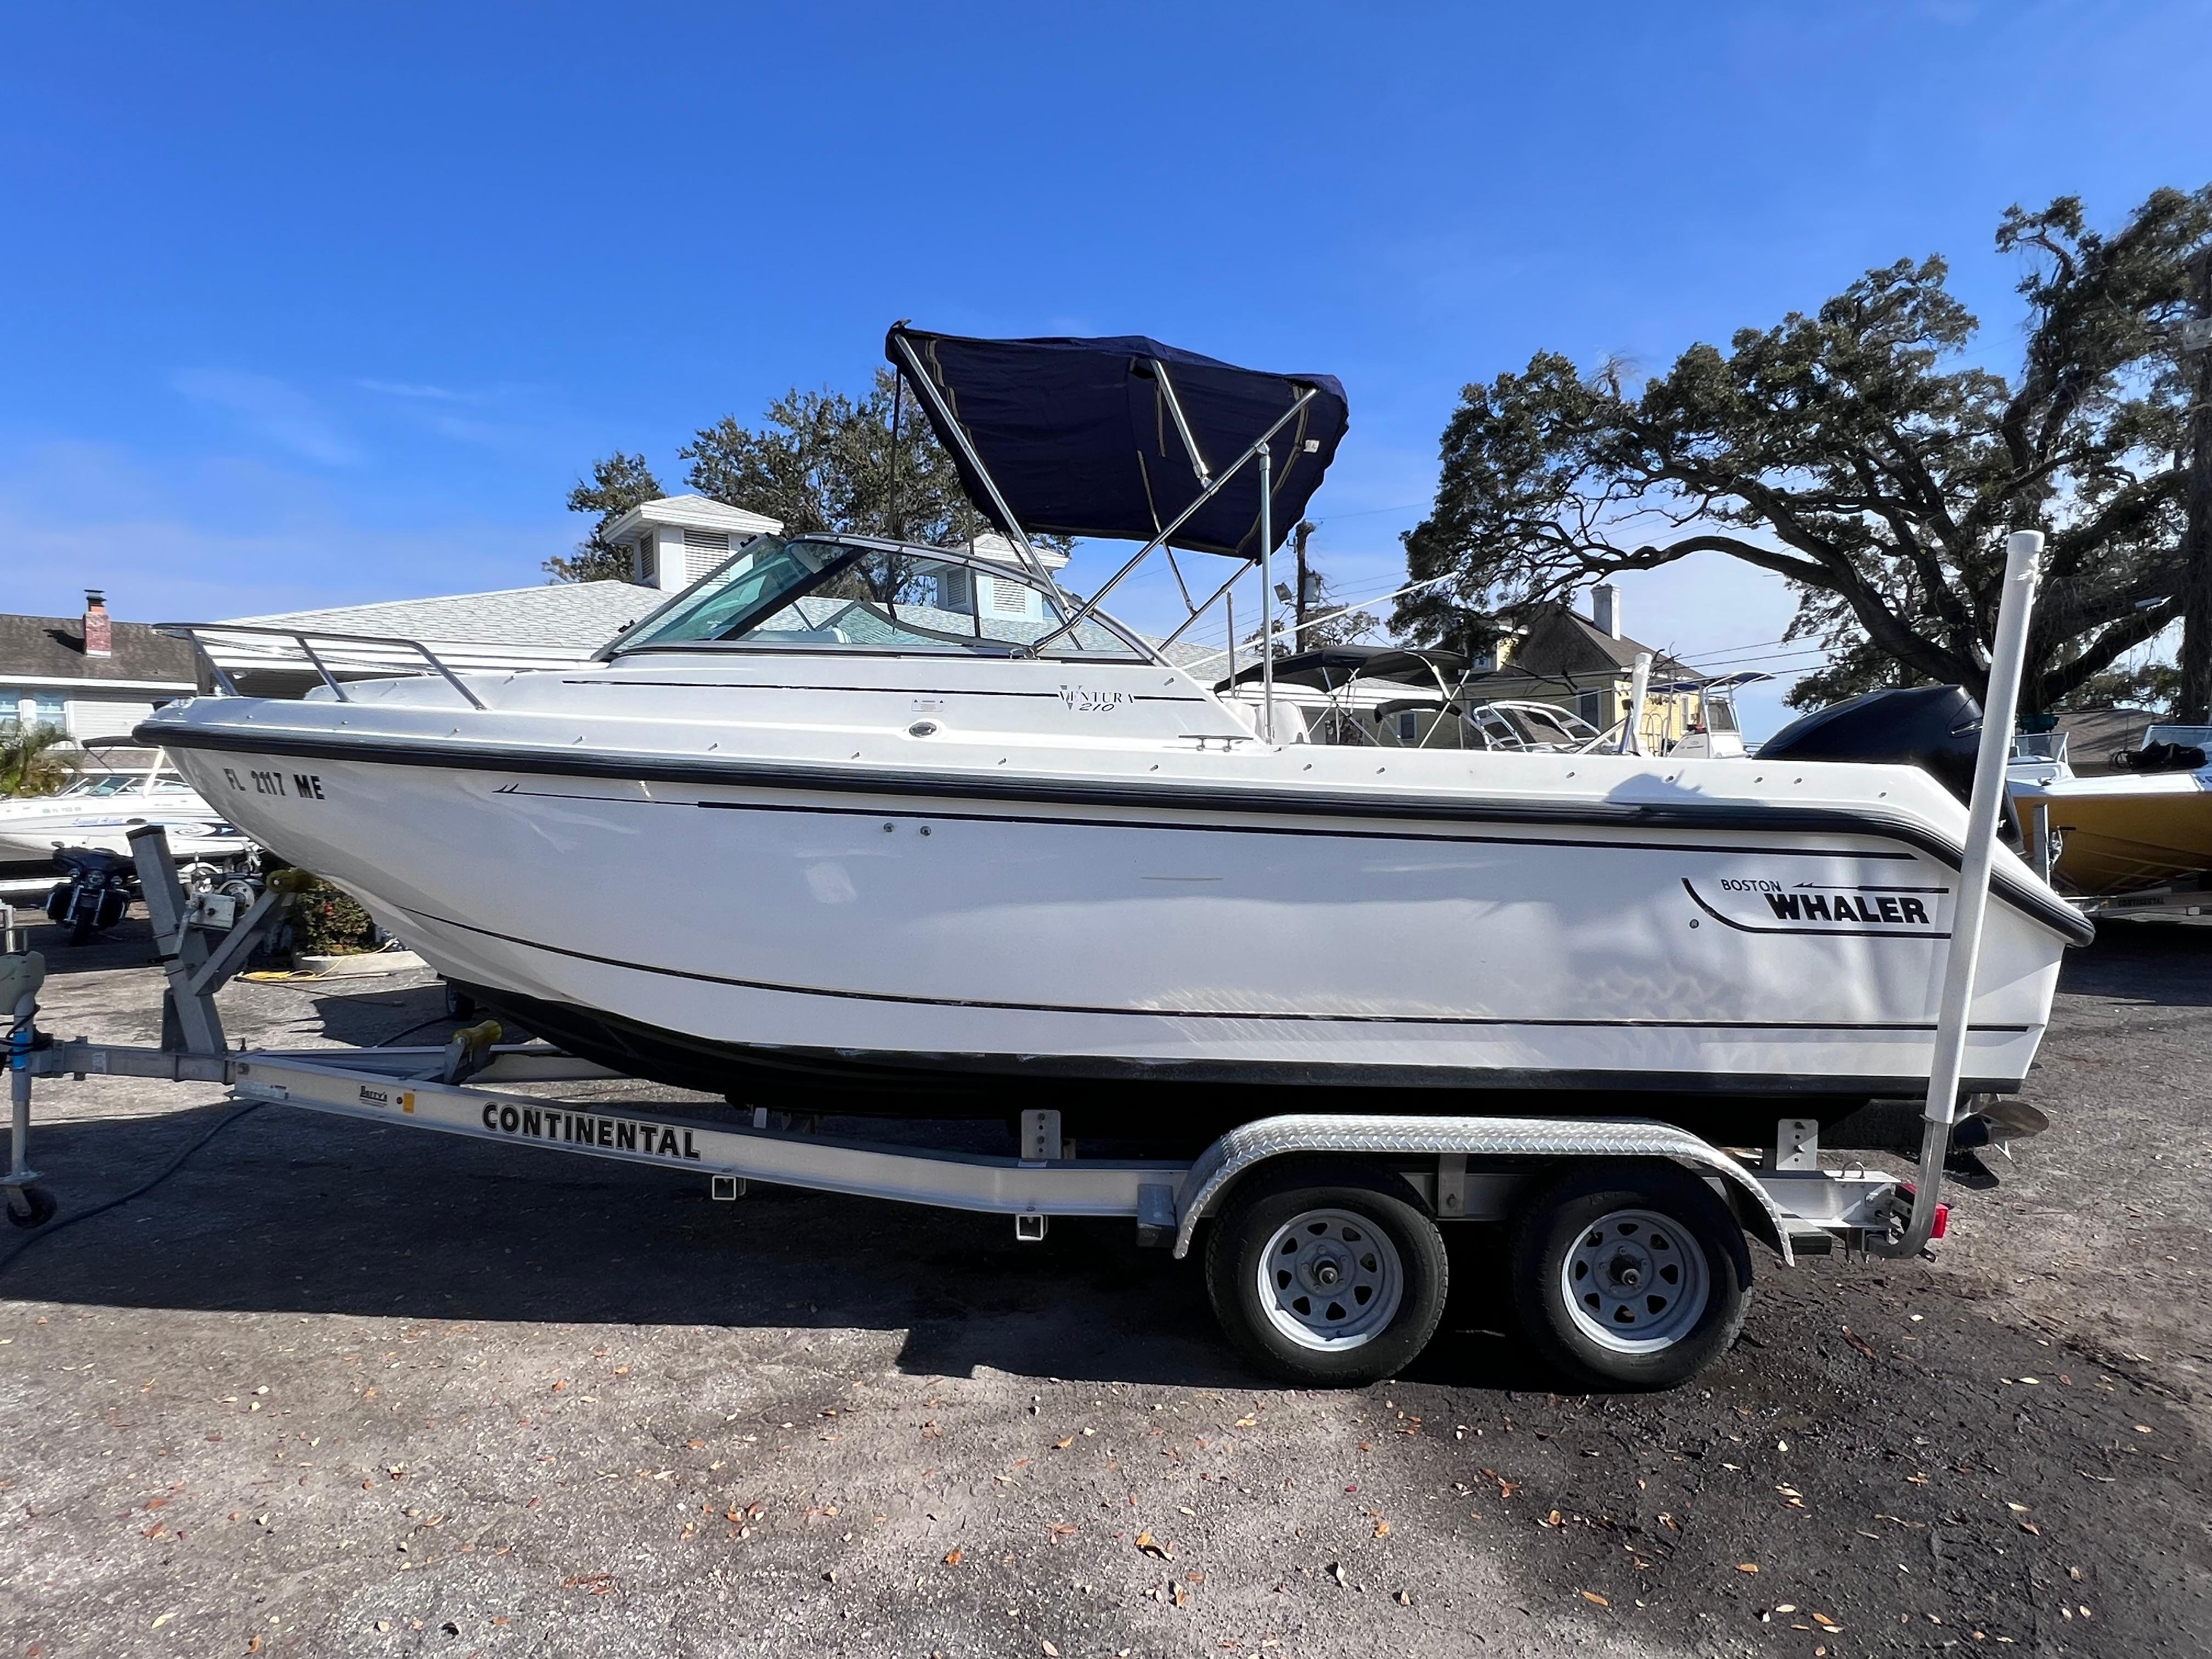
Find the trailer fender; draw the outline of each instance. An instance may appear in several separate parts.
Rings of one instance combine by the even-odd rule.
[[[1182,1185],[1173,1255],[1179,1260],[1188,1254],[1198,1223],[1218,1210],[1230,1187],[1252,1169],[1275,1158],[1306,1153],[1385,1158],[1462,1155],[1486,1158],[1669,1158],[1722,1179],[1745,1224],[1788,1265],[1795,1265],[1787,1229],[1776,1201],[1743,1165],[1723,1151],[1677,1127],[1652,1121],[1292,1114],[1261,1119],[1231,1130],[1205,1150]]]

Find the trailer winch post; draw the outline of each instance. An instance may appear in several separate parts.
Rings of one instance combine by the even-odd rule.
[[[177,876],[175,860],[161,825],[146,825],[131,831],[128,837],[167,985],[162,1047],[195,1054],[222,1054],[227,1042],[213,995],[239,971],[275,921],[288,896],[285,883],[272,878],[248,910],[234,919],[219,943],[211,943]]]
[[[1960,871],[1923,1111],[1923,1136],[1911,1218],[1901,1237],[1870,1243],[1869,1249],[1884,1255],[1911,1256],[1924,1249],[1933,1233],[1945,1163],[1957,1112],[2000,813],[2007,799],[2007,772],[2044,534],[2023,530],[2009,535]]]
[[[146,824],[131,831],[127,838],[137,868],[141,891],[167,983],[162,1047],[180,1047],[186,1052],[222,1053],[227,1045],[222,1023],[210,994],[193,994],[192,980],[209,954],[206,940],[187,923],[187,900],[179,879],[164,828]]]

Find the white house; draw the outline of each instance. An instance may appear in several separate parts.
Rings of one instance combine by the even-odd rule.
[[[198,689],[190,646],[157,633],[148,624],[112,621],[100,590],[88,590],[84,612],[76,618],[0,614],[0,726],[50,725],[79,740],[125,735],[161,702],[190,696]]]
[[[603,541],[630,549],[634,584],[678,592],[709,572],[750,535],[781,532],[781,522],[694,494],[659,499],[635,507],[611,521],[601,532]],[[1045,621],[1042,597],[1035,589],[1012,579],[985,578],[973,594],[954,572],[942,586],[938,603],[945,610],[996,618]],[[969,543],[970,550],[980,556],[1012,566],[1020,564],[1019,550],[1006,536],[988,532]],[[1040,546],[1036,553],[1048,571],[1056,571],[1068,563],[1068,555]]]
[[[726,560],[734,548],[753,535],[778,533],[783,526],[778,520],[694,494],[660,498],[634,507],[611,521],[601,532],[602,540],[629,550],[632,561],[631,583],[671,592],[681,590]]]

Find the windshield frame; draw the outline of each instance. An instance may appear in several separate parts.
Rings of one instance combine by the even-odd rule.
[[[653,628],[744,560],[755,556],[763,540],[774,540],[787,545],[805,542],[841,550],[806,580],[762,599],[724,625],[741,633],[831,582],[872,553],[906,555],[963,568],[1000,580],[1012,580],[1043,596],[1048,609],[1056,608],[1061,596],[1014,564],[959,550],[884,538],[829,532],[804,532],[789,536],[755,535],[732,550],[729,556],[623,630],[595,653],[594,660],[611,662],[622,656],[656,652],[768,652],[872,656],[943,654],[895,644],[811,641],[792,645],[732,638],[654,641],[647,637]],[[945,641],[956,654],[989,659],[1085,660],[1126,663],[1133,659],[1121,653],[1076,647],[1073,635],[1061,633],[1049,651],[1039,653],[1030,642],[947,635]],[[1166,665],[1158,649],[1101,609],[1084,619],[1102,627],[1126,647],[1137,661]],[[934,632],[917,626],[916,634]]]

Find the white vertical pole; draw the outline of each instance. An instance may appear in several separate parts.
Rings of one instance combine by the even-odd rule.
[[[1261,487],[1261,566],[1262,700],[1263,710],[1261,736],[1270,744],[1275,741],[1273,694],[1273,608],[1274,602],[1272,578],[1272,480],[1270,446],[1263,441],[1257,448]]]
[[[1999,816],[2006,799],[2007,773],[2039,559],[2045,538],[2040,532],[2014,532],[2009,537],[1965,842],[1923,1114],[1923,1139],[1915,1206],[1907,1237],[1891,1249],[1895,1254],[1917,1254],[1929,1237],[1962,1077]]]
[[[1623,732],[1618,748],[1620,753],[1641,755],[1645,752],[1641,731],[1641,720],[1645,704],[1653,661],[1652,653],[1638,653],[1634,660]]]
[[[1228,663],[1228,681],[1233,696],[1237,680],[1237,639],[1235,630],[1233,593],[1226,595],[1225,607],[1228,642],[1227,654]]]

